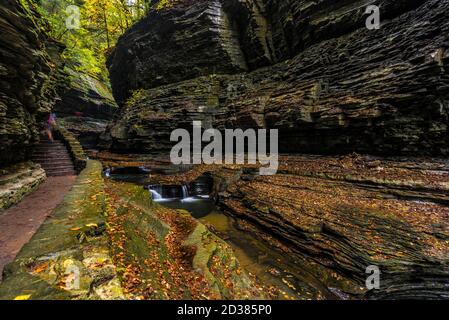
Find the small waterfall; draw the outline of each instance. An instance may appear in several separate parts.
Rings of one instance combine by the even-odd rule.
[[[158,200],[162,199],[162,195],[157,192],[157,191],[150,189],[150,191],[152,195],[152,199],[154,200]]]
[[[151,192],[153,200],[170,199],[185,199],[189,197],[189,193],[188,186],[186,185],[178,186],[180,185],[151,185],[147,187],[150,192]]]
[[[158,185],[151,185],[147,187],[151,193],[153,201],[154,200],[159,200],[163,199],[163,190],[162,186]]]
[[[182,199],[188,198],[189,196],[188,188],[187,185],[182,185]]]

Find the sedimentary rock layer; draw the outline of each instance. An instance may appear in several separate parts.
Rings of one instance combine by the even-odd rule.
[[[284,156],[280,158],[280,172],[274,176],[259,176],[257,168],[246,166],[200,166],[186,173],[175,176],[164,176],[152,175],[152,183],[173,184],[184,184],[207,172],[211,173],[215,181],[213,194],[223,210],[239,220],[241,226],[265,240],[274,248],[279,248],[298,260],[295,271],[306,276],[304,281],[321,292],[326,292],[323,288],[343,298],[396,299],[404,298],[439,299],[448,298],[447,284],[449,280],[449,224],[447,218],[449,211],[449,167],[447,161],[431,159],[390,159],[353,155],[344,157]],[[365,282],[369,274],[365,272],[370,265],[380,269],[380,289],[368,291]]]
[[[108,120],[112,119],[113,115],[117,108],[117,106],[108,87],[101,81],[87,74],[75,71],[69,68],[65,68],[64,71],[66,74],[69,84],[67,90],[61,95],[61,99],[55,104],[54,111],[57,113],[58,117],[69,117],[77,114],[80,116],[104,120]]]
[[[358,157],[339,160],[330,159],[291,159],[286,161],[281,174],[270,177],[258,177],[243,173],[239,181],[230,184],[220,196],[220,204],[230,213],[246,220],[284,242],[292,253],[311,259],[328,270],[325,285],[330,288],[335,287],[340,291],[351,296],[377,299],[420,298],[448,298],[447,284],[449,280],[449,226],[447,222],[448,208],[448,166],[444,164],[444,171],[434,171],[426,169],[415,163],[368,160]],[[380,290],[366,291],[367,270],[368,266],[377,266],[381,273]],[[319,268],[306,269],[320,279]],[[431,169],[442,169],[437,166]]]
[[[242,268],[230,246],[213,234],[202,224],[193,218],[189,213],[165,208],[151,202],[148,191],[137,185],[108,182],[106,192],[111,200],[107,207],[109,231],[111,245],[117,267],[126,271],[122,274],[122,283],[129,298],[156,299],[254,299],[266,298],[266,292]]]
[[[56,104],[53,110],[57,114],[58,120],[58,124],[66,129],[73,134],[78,141],[86,148],[96,148],[99,141],[99,137],[104,131],[109,122],[118,108],[113,98],[109,87],[100,80],[82,72],[75,71],[67,67],[63,70],[67,81],[64,92],[61,93],[61,98]]]
[[[40,123],[51,110],[56,95],[56,66],[49,54],[58,54],[61,49],[60,45],[51,41],[47,38],[37,14],[15,0],[4,0],[0,6],[0,67],[0,166],[9,163],[25,159],[27,149],[37,141],[40,128]]]
[[[381,1],[381,30],[366,30],[364,9],[377,1],[355,1],[340,2],[318,1],[311,4],[307,1],[297,1],[289,5],[289,1],[231,1],[218,5],[219,1],[200,1],[190,6],[153,12],[119,40],[117,47],[109,61],[114,94],[123,107],[105,138],[105,145],[117,151],[168,151],[170,133],[173,128],[184,127],[193,120],[207,120],[206,126],[221,128],[279,128],[281,152],[341,153],[353,151],[382,154],[425,154],[444,155],[449,153],[448,117],[449,83],[447,63],[449,56],[449,4],[444,1]],[[229,22],[230,30],[219,24],[217,15]],[[200,25],[209,26],[209,32],[193,31]],[[230,50],[217,50],[221,46]]]
[[[23,247],[14,261],[5,267],[3,281],[0,285],[0,299],[11,299],[24,295],[30,300],[49,299],[134,299],[258,299],[266,297],[264,290],[241,266],[230,246],[213,234],[202,224],[185,212],[165,208],[152,202],[149,192],[140,186],[104,181],[102,177],[102,165],[97,161],[89,160],[70,192],[66,195],[62,204],[57,207],[28,243]]]
[[[38,165],[31,162],[23,162],[0,170],[0,213],[6,209],[18,203],[27,195],[37,189],[37,188],[46,178],[45,171]]]
[[[119,278],[109,250],[108,241],[105,230],[105,219],[103,215],[105,204],[103,180],[101,174],[101,166],[98,162],[90,161],[87,166],[61,204],[52,213],[51,218],[47,219],[26,245],[21,250],[14,261],[5,267],[3,280],[0,287],[0,298],[10,300],[23,295],[32,300],[52,299],[56,300],[79,299],[125,299]]]
[[[168,10],[152,11],[147,18],[143,19],[120,38],[115,49],[109,58],[108,62],[115,99],[122,104],[132,89],[149,88],[164,84],[173,83],[211,73],[234,73],[247,69],[235,36],[223,10],[221,1],[182,1]]]

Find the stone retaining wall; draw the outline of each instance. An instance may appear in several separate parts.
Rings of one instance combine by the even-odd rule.
[[[6,266],[4,272],[4,280],[0,287],[0,299],[14,299],[18,297],[25,299],[118,299],[123,298],[120,282],[116,274],[115,267],[109,254],[108,240],[105,233],[104,206],[104,189],[100,163],[95,161],[88,161],[86,168],[80,175],[71,191],[66,195],[63,201],[36,233],[28,244],[24,246],[13,263]]]
[[[27,195],[37,189],[40,184],[46,179],[45,171],[37,164],[30,162],[23,162],[0,170],[0,213],[12,206],[18,203]]]
[[[66,146],[69,152],[74,163],[74,167],[79,174],[85,167],[86,169],[87,157],[80,143],[69,131],[64,128],[60,126],[57,131],[57,135],[63,142]]]

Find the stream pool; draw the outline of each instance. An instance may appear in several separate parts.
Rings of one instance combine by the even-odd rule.
[[[212,199],[209,198],[209,194],[212,189],[212,181],[207,177],[202,177],[188,185],[183,186],[175,185],[152,185],[148,173],[134,169],[127,172],[122,171],[116,174],[110,172],[105,175],[114,180],[130,182],[143,186],[148,189],[154,201],[161,205],[174,209],[182,209],[190,212],[192,216],[208,226],[222,239],[232,247],[243,268],[258,279],[264,286],[269,288],[275,299],[338,299],[339,297],[326,288],[321,282],[302,268],[304,261],[296,261],[291,257],[278,249],[271,246],[265,241],[239,227],[238,220],[221,212]]]

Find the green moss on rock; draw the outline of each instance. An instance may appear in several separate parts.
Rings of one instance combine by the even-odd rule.
[[[63,201],[54,211],[49,219],[43,224],[30,241],[20,251],[13,263],[6,266],[4,273],[4,280],[0,286],[0,299],[12,299],[20,295],[30,295],[30,299],[119,299],[124,298],[120,285],[117,281],[115,267],[109,254],[108,240],[105,233],[105,220],[104,215],[105,201],[103,180],[101,174],[101,163],[94,161],[88,161],[86,169],[81,173],[72,189],[65,197]]]

